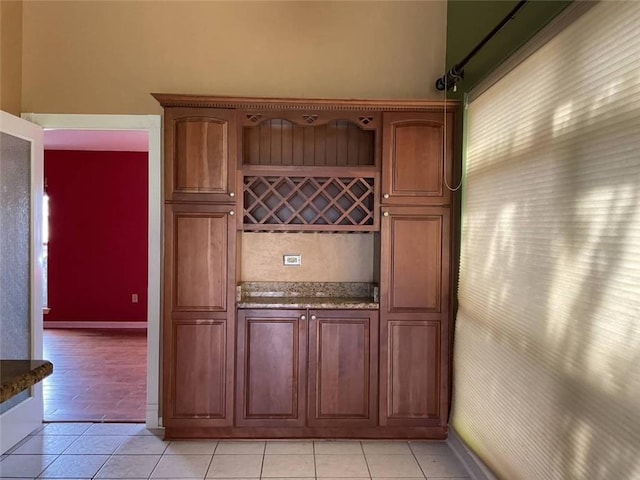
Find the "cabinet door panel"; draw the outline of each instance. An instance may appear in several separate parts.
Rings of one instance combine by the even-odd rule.
[[[273,426],[281,425],[302,426],[305,420],[304,411],[305,400],[307,339],[306,322],[298,319],[304,312],[292,311],[242,311],[238,312],[238,408],[237,421],[238,425]]]
[[[387,216],[383,217],[381,254],[382,262],[382,292],[383,296],[382,307],[386,312],[427,312],[440,315],[448,308],[449,278],[449,210],[436,207],[416,210],[408,208],[395,210],[390,208]]]
[[[381,229],[381,316],[380,425],[425,427],[446,425],[448,374],[448,325],[450,313],[450,209],[445,207],[385,207]]]
[[[310,316],[309,351],[309,424],[314,426],[375,425],[376,421],[377,371],[377,312],[361,311],[312,311]]]
[[[217,419],[221,421],[208,424],[215,425],[231,425],[232,420],[231,409],[227,397],[230,392],[230,379],[227,374],[227,322],[223,320],[205,324],[179,324],[174,327],[174,337],[173,352],[174,364],[171,379],[171,397],[167,400],[171,404],[169,422],[173,419]]]
[[[382,199],[382,204],[414,205],[449,204],[451,194],[444,184],[445,173],[451,183],[453,155],[453,113],[401,112],[384,113],[383,126],[383,169],[382,192],[388,196]]]
[[[171,296],[171,311],[176,312],[203,311],[226,311],[228,300],[229,266],[236,263],[228,261],[235,250],[232,238],[235,231],[227,207],[215,207],[174,205],[167,207],[166,239],[166,254],[168,258],[167,285],[172,287],[168,292]]]
[[[386,341],[383,349],[381,375],[382,380],[381,397],[381,425],[429,426],[440,419],[440,374],[441,336],[440,323],[436,321],[415,321],[389,320],[383,327],[383,337]]]
[[[186,192],[225,192],[226,185],[228,150],[228,122],[215,119],[199,118],[178,119],[174,124],[176,143],[175,147],[176,163],[176,175],[175,190]]]
[[[235,122],[236,112],[232,110],[216,109],[197,109],[175,108],[165,110],[166,143],[165,148],[167,165],[166,172],[166,194],[168,199],[176,201],[194,200],[203,201],[233,202],[235,198],[230,196],[234,188],[237,126]]]

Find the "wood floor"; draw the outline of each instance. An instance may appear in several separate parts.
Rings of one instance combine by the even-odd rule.
[[[44,334],[44,358],[52,362],[54,366],[54,373],[43,381],[44,413],[45,421],[141,422],[145,420],[146,386],[146,366],[147,346],[146,331],[136,330],[113,330],[45,329]]]

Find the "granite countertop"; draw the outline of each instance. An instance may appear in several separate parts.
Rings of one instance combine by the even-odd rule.
[[[325,309],[379,309],[378,288],[375,284],[363,282],[243,282],[237,288],[237,308],[279,308],[302,309],[308,308]]]
[[[9,399],[53,373],[53,364],[45,360],[0,360],[0,403]]]

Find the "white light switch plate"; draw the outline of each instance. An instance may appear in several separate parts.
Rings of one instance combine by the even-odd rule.
[[[283,258],[283,265],[286,266],[301,266],[301,257],[300,253],[295,255],[284,255]]]

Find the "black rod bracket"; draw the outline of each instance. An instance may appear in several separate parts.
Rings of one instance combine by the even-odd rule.
[[[458,82],[464,78],[464,69],[458,69],[458,65],[454,65],[446,74],[436,80],[436,88],[441,91],[455,89]]]
[[[466,57],[455,65],[446,73],[441,77],[436,80],[435,85],[438,91],[455,89],[458,82],[464,78],[464,68],[467,63],[508,23],[513,20],[518,12],[529,0],[520,0],[516,6],[504,17],[502,21],[487,34],[471,51]]]

